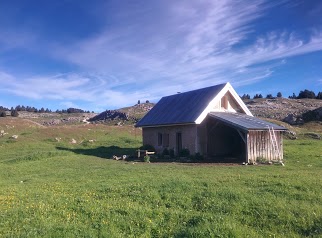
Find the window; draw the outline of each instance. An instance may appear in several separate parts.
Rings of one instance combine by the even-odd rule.
[[[158,146],[162,146],[163,142],[163,138],[162,133],[158,133]]]
[[[158,146],[169,147],[169,134],[167,133],[158,133]]]

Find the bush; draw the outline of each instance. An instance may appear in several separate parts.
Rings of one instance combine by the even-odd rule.
[[[194,156],[194,160],[200,161],[204,160],[203,154],[202,156],[198,151]]]
[[[163,157],[165,155],[170,155],[169,150],[166,148],[165,147],[162,153]]]
[[[173,148],[169,150],[169,154],[171,158],[174,158],[175,156],[175,152]]]
[[[267,160],[265,158],[261,157],[257,157],[256,160],[257,163],[261,163],[262,164],[267,163]]]
[[[150,156],[149,155],[145,155],[144,158],[144,162],[150,163]]]
[[[179,156],[182,157],[189,157],[190,156],[190,152],[189,149],[185,148],[183,149],[179,152]]]
[[[18,117],[19,115],[18,111],[16,110],[11,110],[11,116],[14,117]]]
[[[5,111],[1,111],[0,113],[0,117],[6,117],[6,112]]]

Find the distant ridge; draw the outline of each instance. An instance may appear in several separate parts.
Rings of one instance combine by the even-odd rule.
[[[134,106],[122,108],[115,110],[107,110],[89,119],[90,122],[105,121],[125,121],[136,122],[146,114],[155,104],[151,103],[143,103],[139,104],[135,104]]]

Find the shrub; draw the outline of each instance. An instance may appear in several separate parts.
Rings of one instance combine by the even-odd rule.
[[[185,148],[183,149],[181,149],[180,153],[179,151],[179,156],[182,157],[189,157],[190,156],[190,152],[189,149]]]
[[[0,117],[6,117],[6,112],[5,111],[1,111],[0,113]]]
[[[203,154],[202,156],[198,151],[194,156],[194,159],[198,161],[200,161],[204,160]]]
[[[257,157],[256,160],[257,163],[261,163],[262,164],[267,163],[267,160],[265,158],[261,157]]]
[[[149,155],[145,155],[144,158],[144,162],[150,163],[150,156]]]
[[[11,110],[11,116],[14,117],[18,117],[19,115],[18,111],[16,110]]]
[[[169,150],[166,148],[165,147],[162,153],[163,157],[165,155],[170,155]]]
[[[175,152],[173,148],[169,150],[169,154],[171,158],[174,158],[175,156]]]

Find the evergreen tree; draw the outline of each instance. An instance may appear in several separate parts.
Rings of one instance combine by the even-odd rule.
[[[309,98],[313,99],[316,98],[315,93],[312,91],[305,89],[304,91],[300,91],[298,98],[300,99],[303,98]]]
[[[18,111],[16,110],[12,110],[11,112],[11,116],[14,117],[18,117],[19,115]]]
[[[282,97],[282,93],[280,92],[278,92],[277,95],[278,98],[281,98]]]

